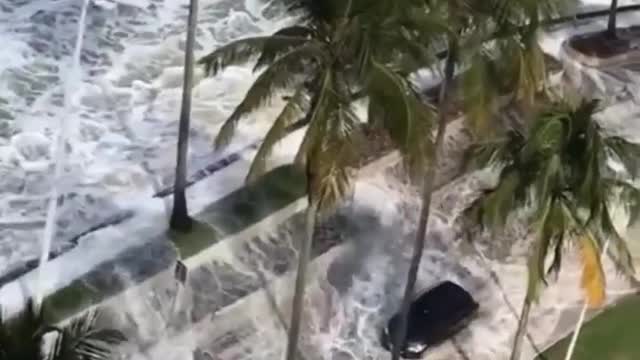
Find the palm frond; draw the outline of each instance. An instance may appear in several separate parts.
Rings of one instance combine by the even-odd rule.
[[[565,244],[565,240],[571,240],[574,234],[585,231],[577,217],[577,213],[571,202],[566,198],[562,196],[556,199],[554,211],[550,216],[554,216],[553,223],[552,225],[556,227],[555,231],[555,235],[552,240],[550,246],[550,250],[553,249],[553,256],[552,261],[547,271],[547,275],[552,275],[557,276],[561,268],[562,262],[562,256],[563,248]]]
[[[574,166],[574,172],[580,174],[580,178],[576,180],[575,188],[576,196],[576,202],[582,207],[588,209],[589,216],[587,218],[586,223],[587,223],[597,218],[601,211],[603,206],[607,200],[602,183],[603,177],[601,172],[602,168],[601,137],[595,132],[593,128],[590,128],[585,135],[588,139],[584,148],[583,163],[581,167]]]
[[[582,271],[581,286],[585,291],[585,295],[588,305],[593,308],[601,306],[604,302],[605,298],[605,294],[606,282],[600,258],[600,249],[597,243],[589,233],[584,233],[579,238],[582,262],[583,267]]]
[[[553,256],[550,264],[546,272],[546,277],[553,276],[556,280],[559,275],[562,265],[563,252],[566,238],[565,233],[560,233],[557,237],[553,238],[550,244],[550,250],[553,250]]]
[[[405,146],[404,161],[409,172],[413,179],[422,179],[424,172],[429,166],[433,166],[432,162],[435,151],[434,127],[437,120],[437,115],[435,109],[431,106],[424,103],[415,93],[409,97],[410,103],[414,108],[414,117],[409,125],[411,132],[409,133],[408,142]]]
[[[41,314],[36,313],[32,300],[29,300],[26,307],[22,312],[11,318],[7,319],[0,319],[0,360],[13,360],[17,359],[24,360],[40,360],[43,354],[41,337],[37,336],[41,331],[44,326],[44,320]]]
[[[376,49],[374,45],[373,47],[371,41],[370,33],[367,29],[363,29],[360,37],[358,42],[355,61],[357,79],[361,82],[365,80],[365,74],[368,73],[370,63],[369,59],[371,55],[372,48]]]
[[[470,67],[463,75],[463,87],[465,112],[466,114],[465,118],[470,125],[470,128],[474,134],[484,137],[491,134],[493,130],[498,128],[491,123],[492,118],[495,113],[495,105],[499,95],[498,91],[499,87],[498,79],[500,79],[495,68],[492,60],[485,54],[476,54],[472,60]]]
[[[615,180],[609,180],[608,187],[610,187],[620,191],[619,200],[624,206],[628,216],[627,227],[629,227],[637,223],[640,218],[640,189],[632,185],[625,181]]]
[[[309,161],[314,173],[310,181],[311,198],[318,204],[318,209],[325,214],[330,213],[352,190],[352,173],[355,161],[359,153],[362,137],[358,119],[348,105],[344,104],[331,113],[331,118],[328,125],[328,135],[324,137],[319,145],[311,154]]]
[[[417,93],[408,85],[406,81],[384,65],[372,59],[372,72],[368,87],[370,97],[369,118],[378,123],[388,132],[392,140],[402,153],[409,170],[415,175],[421,175],[429,162],[433,152],[433,129],[436,116],[433,108],[422,102]],[[384,104],[384,108],[380,105]]]
[[[100,327],[98,323],[100,317],[100,313],[96,311],[92,311],[80,317],[73,319],[69,324],[59,331],[59,335],[53,349],[50,353],[50,360],[76,359],[91,360],[112,360],[115,353],[115,347],[126,340],[125,336],[117,330]]]
[[[556,154],[561,150],[566,141],[566,126],[570,118],[568,113],[550,111],[542,114],[539,118],[532,126],[525,145],[522,149],[522,157],[525,159],[532,159],[537,156],[541,156],[549,159],[551,155]]]
[[[321,55],[317,44],[309,44],[294,49],[274,62],[263,72],[258,77],[247,92],[243,100],[236,108],[227,120],[223,124],[218,133],[215,140],[215,148],[219,150],[228,145],[234,134],[238,121],[244,116],[252,112],[265,105],[278,90],[286,89],[291,87],[295,88],[302,83],[304,78],[302,74],[309,70],[305,61]]]
[[[302,116],[304,112],[309,106],[305,89],[301,86],[289,100],[267,133],[252,162],[250,169],[246,178],[246,182],[253,182],[264,173],[266,167],[266,163],[274,147],[286,134],[286,129],[297,120],[298,117]]]
[[[611,217],[609,209],[605,206],[601,212],[600,224],[599,228],[603,235],[603,237],[609,239],[612,246],[609,247],[609,255],[619,272],[631,278],[635,275],[635,270],[632,257],[625,241],[619,233],[615,226]]]
[[[311,152],[313,150],[325,131],[327,124],[328,113],[331,109],[328,105],[329,98],[332,94],[332,87],[334,81],[332,71],[325,70],[319,81],[319,85],[312,97],[311,102],[311,106],[307,115],[309,125],[294,159],[294,163],[302,169],[307,169],[308,165],[308,159]]]
[[[482,197],[478,205],[480,206],[480,220],[482,225],[494,231],[501,231],[506,223],[509,213],[515,210],[522,205],[523,199],[518,196],[519,187],[522,186],[522,180],[518,171],[511,171],[507,169],[501,173],[497,186]]]
[[[545,202],[548,198],[553,197],[553,193],[556,189],[563,188],[563,184],[559,180],[563,178],[562,171],[562,166],[560,156],[555,154],[550,157],[548,161],[544,163],[541,173],[536,182],[536,190],[535,195],[539,202],[541,203]]]
[[[289,12],[302,12],[304,15],[303,21],[314,23],[321,22],[328,22],[335,21],[341,14],[340,10],[344,5],[345,1],[339,0],[315,1],[317,0],[290,0],[288,8]]]
[[[525,143],[523,134],[516,130],[508,130],[504,136],[493,138],[483,142],[476,142],[469,147],[465,161],[465,166],[468,170],[473,171],[487,167],[498,166],[503,166],[513,162],[518,153]]]
[[[552,242],[554,237],[558,235],[559,231],[553,225],[553,215],[557,214],[558,205],[556,201],[550,200],[546,202],[542,211],[543,214],[539,222],[537,238],[533,246],[534,250],[529,258],[528,267],[529,278],[527,295],[529,301],[537,301],[541,285],[546,282],[546,276],[545,265],[549,250],[549,246]]]
[[[278,36],[267,36],[251,37],[237,40],[222,46],[200,59],[197,64],[204,65],[206,74],[210,76],[214,76],[221,71],[230,66],[244,64],[261,55],[267,45],[272,53],[274,49],[290,49],[304,44],[309,40],[303,37],[291,36]]]
[[[372,59],[372,72],[369,84],[370,93],[374,96],[370,97],[370,101],[375,101],[381,104],[385,104],[385,112],[393,114],[393,119],[389,119],[385,117],[384,126],[388,130],[391,137],[401,149],[405,149],[408,143],[414,116],[414,109],[409,98],[409,90],[405,81],[384,65]]]
[[[549,104],[539,112],[520,140],[510,144],[504,139],[499,139],[482,146],[478,145],[475,154],[481,159],[483,164],[505,164],[500,170],[500,177],[496,188],[484,193],[469,210],[478,213],[477,220],[494,230],[503,226],[504,219],[511,213],[523,208],[522,193],[532,194],[536,201],[527,202],[526,225],[536,228],[538,235],[528,262],[529,274],[529,300],[535,300],[540,288],[549,274],[557,274],[561,266],[564,243],[568,240],[578,241],[583,259],[583,286],[586,290],[590,304],[594,306],[603,302],[605,281],[598,253],[605,240],[610,242],[609,255],[619,271],[631,278],[634,273],[633,262],[627,244],[613,224],[610,211],[610,204],[623,203],[632,222],[640,215],[640,191],[633,186],[628,176],[606,170],[611,157],[620,161],[625,168],[630,168],[625,175],[634,174],[635,158],[619,159],[634,151],[635,145],[607,136],[594,118],[598,105],[598,101],[585,101],[575,104],[561,101]],[[551,265],[545,269],[547,258],[552,254]],[[503,160],[499,161],[501,152],[510,154]],[[510,183],[515,177],[516,173],[519,181]]]
[[[254,67],[254,71],[260,70],[274,61],[280,56],[290,51],[296,47],[301,46],[305,42],[293,41],[282,41],[282,37],[301,39],[309,39],[314,35],[314,31],[309,27],[298,25],[288,26],[277,31],[268,39],[264,43],[262,47],[261,53]]]
[[[631,142],[619,136],[613,136],[605,139],[604,142],[608,152],[612,155],[615,160],[619,161],[631,177],[636,178],[640,175],[640,145]]]
[[[515,50],[514,57],[519,60],[515,63],[518,67],[516,78],[514,82],[516,90],[516,97],[529,107],[533,106],[536,100],[536,96],[543,88],[546,82],[546,74],[547,74],[544,53],[534,37],[533,41],[528,41],[524,48],[520,51]]]

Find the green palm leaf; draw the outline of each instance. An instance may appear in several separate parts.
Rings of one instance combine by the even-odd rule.
[[[401,152],[408,169],[413,178],[422,176],[429,163],[433,153],[433,130],[435,122],[436,113],[433,107],[424,103],[417,92],[411,87],[407,81],[396,73],[390,68],[372,58],[371,63],[371,73],[367,83],[369,95],[369,107],[368,112],[369,122],[380,126],[387,131],[391,139]]]
[[[42,360],[42,344],[41,339],[37,334],[42,330],[44,323],[43,317],[35,312],[32,301],[29,301],[24,311],[10,319],[0,319],[0,360]]]
[[[311,151],[315,149],[318,142],[322,137],[327,127],[327,123],[328,113],[331,109],[329,101],[333,91],[332,88],[334,80],[332,72],[325,69],[321,76],[316,90],[312,98],[310,112],[307,114],[309,125],[293,162],[303,169],[307,169],[308,165],[308,161]]]
[[[309,160],[314,172],[310,185],[311,196],[316,202],[323,213],[330,213],[352,190],[352,173],[362,140],[362,135],[360,131],[359,121],[348,105],[342,105],[335,111],[331,112],[328,127],[330,131],[316,149],[312,152]]]
[[[402,149],[406,149],[409,142],[409,136],[414,117],[413,113],[414,109],[409,98],[409,90],[405,81],[400,77],[395,74],[392,70],[372,59],[372,73],[369,82],[370,91],[373,96],[369,101],[375,101],[386,106],[385,113],[394,115],[392,120],[389,116],[384,118],[384,126],[388,130],[391,137],[398,145]]]
[[[508,130],[504,136],[489,139],[481,142],[477,142],[471,145],[467,151],[467,155],[465,167],[470,171],[474,171],[482,168],[491,167],[500,167],[508,165],[514,162],[517,155],[524,145],[525,141],[524,135],[520,132],[516,130]]]
[[[246,180],[248,182],[253,182],[264,173],[266,167],[266,163],[274,147],[286,134],[286,129],[298,119],[308,107],[307,95],[304,87],[299,87],[295,94],[290,98],[266,135],[253,160],[248,174]]]
[[[495,106],[498,95],[499,86],[496,81],[499,77],[492,61],[488,55],[480,53],[473,57],[470,67],[463,75],[463,82],[464,104],[466,112],[465,118],[470,125],[470,127],[474,133],[484,137],[496,128],[491,122],[493,116],[495,112]]]
[[[612,156],[624,166],[629,175],[635,178],[640,175],[640,146],[621,137],[617,136],[613,136],[605,139],[605,145]]]
[[[198,64],[204,65],[206,74],[211,76],[215,76],[219,72],[230,66],[244,64],[259,56],[267,46],[270,55],[276,49],[290,49],[304,44],[309,40],[303,37],[291,36],[261,36],[241,39],[222,46],[199,60]]]
[[[619,200],[624,206],[628,216],[627,227],[631,226],[637,223],[640,218],[640,189],[632,185],[625,181],[615,180],[608,180],[607,186],[610,190],[608,191],[613,193],[614,189],[620,191]]]
[[[633,261],[625,240],[620,235],[613,223],[608,207],[604,206],[602,212],[600,222],[600,229],[606,239],[607,237],[613,246],[610,246],[609,254],[615,265],[618,271],[632,279],[635,272]]]
[[[58,335],[52,351],[49,353],[49,360],[111,360],[115,354],[115,347],[126,340],[123,334],[116,330],[103,328],[98,325],[98,321],[100,317],[100,312],[92,311],[78,318],[73,319],[70,324],[61,329],[57,329]]]
[[[115,354],[115,347],[126,340],[123,334],[116,330],[99,327],[98,322],[98,313],[94,311],[72,320],[68,325],[62,328],[46,325],[42,316],[35,313],[30,301],[25,311],[10,320],[0,322],[0,360],[40,360],[44,359],[53,360],[111,360]],[[44,336],[55,333],[55,338],[50,347],[45,347]]]
[[[506,171],[501,174],[498,186],[483,199],[482,208],[483,223],[487,225],[492,229],[497,230],[503,229],[510,212],[517,208],[519,200],[517,196],[518,189],[522,184],[521,177],[519,173],[515,171]]]
[[[301,46],[302,43],[298,41],[282,41],[282,37],[301,39],[311,39],[315,32],[309,27],[297,25],[292,26],[283,28],[272,34],[272,36],[266,39],[262,47],[261,53],[254,67],[254,71],[259,70],[271,64],[274,60],[290,51],[296,47]]]
[[[546,272],[544,270],[545,263],[547,256],[549,246],[553,235],[550,227],[548,223],[550,210],[551,210],[551,203],[550,200],[542,211],[543,215],[537,230],[537,237],[533,247],[532,255],[529,257],[528,266],[528,272],[529,278],[528,282],[527,299],[530,302],[534,302],[538,300],[541,286],[545,281]]]
[[[215,149],[222,149],[228,145],[235,131],[238,121],[247,114],[252,112],[265,105],[278,90],[297,87],[304,79],[303,74],[309,70],[307,66],[307,61],[321,56],[321,49],[317,44],[311,43],[292,50],[274,62],[263,72],[259,76],[252,85],[245,96],[243,100],[236,108],[220,129],[215,141]]]

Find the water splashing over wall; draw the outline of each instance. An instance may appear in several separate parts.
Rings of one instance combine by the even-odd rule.
[[[38,271],[38,280],[35,303],[38,308],[43,300],[44,285],[43,274],[50,253],[52,240],[56,232],[59,195],[59,188],[63,183],[63,174],[65,167],[69,127],[70,125],[68,119],[73,110],[72,95],[75,91],[80,83],[80,58],[85,31],[87,10],[91,0],[84,0],[78,25],[77,36],[73,57],[73,62],[67,74],[64,89],[64,112],[61,118],[58,133],[56,140],[54,161],[55,165],[54,176],[54,183],[49,202],[44,232],[42,240],[42,246]]]

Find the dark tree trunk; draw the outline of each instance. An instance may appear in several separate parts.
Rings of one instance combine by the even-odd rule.
[[[447,123],[446,118],[447,110],[449,99],[449,88],[453,79],[457,54],[457,45],[454,39],[450,38],[448,46],[448,54],[445,67],[445,75],[441,85],[438,104],[439,110],[438,126],[436,135],[434,159],[426,171],[423,187],[422,201],[422,205],[410,267],[405,288],[401,310],[400,325],[398,331],[394,334],[392,354],[392,360],[399,360],[401,349],[406,340],[409,316],[409,312],[425,242],[428,222],[430,215],[431,200],[434,189],[435,179],[436,179],[439,154],[441,150]]]
[[[298,349],[299,336],[302,319],[302,312],[303,308],[306,283],[307,269],[311,255],[312,245],[316,219],[317,207],[311,201],[307,210],[306,219],[306,231],[305,238],[299,253],[298,265],[296,277],[294,295],[292,305],[291,320],[288,332],[288,339],[286,356],[286,360],[295,360],[299,354]],[[309,178],[307,181],[311,181]]]
[[[616,0],[611,0],[611,4],[609,12],[608,25],[607,30],[607,34],[609,37],[614,39],[617,38],[617,21],[618,1]]]
[[[186,232],[190,231],[192,227],[192,219],[189,217],[185,192],[187,184],[187,160],[190,123],[191,103],[191,92],[193,84],[195,34],[197,23],[198,0],[191,0],[190,2],[186,44],[185,49],[185,57],[183,87],[181,111],[180,115],[175,178],[174,193],[174,201],[170,224],[171,229]]]
[[[526,298],[525,298],[520,317],[515,337],[511,357],[510,355],[510,360],[519,360],[521,356],[522,351],[522,347],[527,328],[529,316],[531,305],[531,301],[528,293]]]
[[[185,193],[185,188],[183,187],[179,190],[180,186],[176,185],[176,191],[174,195],[173,208],[170,220],[170,227],[171,229],[183,232],[188,232],[192,229],[193,221],[188,213],[187,204]]]

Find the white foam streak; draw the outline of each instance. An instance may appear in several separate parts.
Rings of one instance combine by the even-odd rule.
[[[55,147],[55,155],[54,160],[55,164],[54,179],[54,184],[48,206],[45,227],[42,242],[42,246],[38,270],[38,285],[36,293],[35,302],[36,306],[39,307],[43,298],[43,282],[44,278],[43,271],[48,260],[52,241],[56,231],[57,214],[58,206],[59,188],[62,184],[63,173],[65,166],[69,123],[68,119],[73,111],[72,95],[79,83],[80,79],[80,57],[85,31],[87,10],[90,0],[84,0],[78,25],[77,37],[73,57],[73,63],[67,76],[65,87],[64,102],[65,100],[64,112],[61,119]]]

